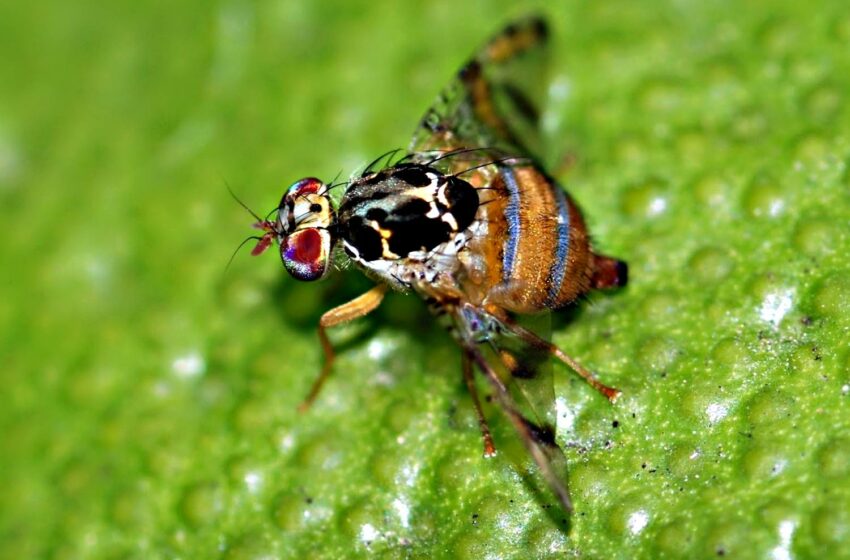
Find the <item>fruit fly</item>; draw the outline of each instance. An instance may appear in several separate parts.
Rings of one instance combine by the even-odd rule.
[[[461,70],[422,118],[406,153],[386,153],[346,183],[339,205],[332,204],[330,192],[334,186],[315,178],[300,179],[287,189],[275,211],[254,225],[264,232],[251,254],[257,255],[277,242],[284,267],[295,279],[316,281],[330,272],[333,252],[340,251],[377,284],[368,292],[323,314],[317,330],[325,357],[324,365],[301,408],[311,405],[330,373],[335,354],[326,329],[357,319],[376,309],[389,289],[417,294],[446,326],[461,349],[463,377],[471,395],[482,435],[485,455],[492,456],[496,450],[474,383],[475,368],[485,377],[497,403],[512,424],[557,500],[567,513],[573,509],[566,481],[566,459],[555,439],[553,386],[541,362],[552,358],[563,362],[613,403],[620,391],[605,385],[563,351],[518,322],[518,316],[563,308],[589,291],[626,285],[626,263],[594,252],[579,208],[535,159],[539,115],[532,86],[542,75],[539,65],[548,35],[545,22],[537,17],[516,22],[491,39]]]

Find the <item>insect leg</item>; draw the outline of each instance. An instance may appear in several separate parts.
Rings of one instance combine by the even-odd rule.
[[[566,512],[573,512],[572,504],[567,487],[562,478],[554,471],[553,462],[565,462],[562,452],[555,442],[552,430],[542,426],[538,426],[520,414],[508,390],[498,375],[486,360],[477,345],[471,342],[462,342],[463,347],[470,360],[476,364],[491,384],[503,410],[517,431],[527,450],[534,460],[550,488]]]
[[[308,395],[298,408],[300,412],[306,411],[314,401],[330,373],[335,356],[335,352],[326,332],[327,328],[343,324],[366,315],[379,306],[387,290],[387,285],[379,284],[360,296],[346,303],[325,312],[319,320],[318,333],[324,354],[324,362],[321,372],[314,382]]]
[[[491,433],[485,417],[483,413],[474,380],[471,362],[468,353],[462,353],[462,368],[464,379],[473,402],[481,431],[483,441],[485,457],[493,457],[496,453],[496,449],[494,445]]]
[[[493,306],[488,306],[488,311],[495,316],[514,334],[533,346],[542,349],[565,364],[588,383],[592,387],[608,399],[612,403],[616,401],[622,393],[618,389],[605,385],[592,373],[567,354],[557,346],[541,338],[531,331],[518,324],[510,317],[500,309]]]

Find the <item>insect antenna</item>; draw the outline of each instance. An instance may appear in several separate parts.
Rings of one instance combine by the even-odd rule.
[[[241,242],[233,252],[228,261],[225,267],[224,272],[226,274],[235,258],[235,257],[245,244],[252,240],[261,241],[263,240],[265,236],[249,236]]]
[[[234,200],[254,217],[258,222],[264,221],[250,208],[240,199],[238,197],[230,187],[228,183],[225,180],[225,185],[229,193]]]

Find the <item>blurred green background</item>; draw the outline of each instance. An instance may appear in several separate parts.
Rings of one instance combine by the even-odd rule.
[[[0,3],[0,290],[0,428],[0,556],[7,558],[536,557],[699,557],[774,558],[850,557],[850,187],[847,165],[850,154],[850,15],[844,2],[616,1],[606,2],[311,2],[224,0],[216,2]],[[552,511],[531,493],[505,455],[485,461],[455,349],[414,298],[391,297],[377,315],[333,332],[341,352],[334,377],[310,413],[295,412],[321,362],[313,327],[322,312],[369,285],[353,270],[314,286],[288,279],[274,254],[253,260],[244,252],[224,271],[230,253],[249,231],[250,217],[227,196],[225,181],[258,212],[273,208],[286,185],[307,174],[330,179],[408,141],[416,120],[464,59],[505,21],[536,8],[549,15],[553,29],[552,84],[545,122],[553,152],[576,159],[559,177],[584,208],[599,248],[631,263],[633,283],[619,294],[600,296],[555,325],[554,340],[626,394],[612,407],[561,369],[558,402],[576,512],[565,534]]]

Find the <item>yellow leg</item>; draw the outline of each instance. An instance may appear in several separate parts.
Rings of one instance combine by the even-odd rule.
[[[555,345],[541,338],[532,332],[513,321],[502,309],[495,306],[488,306],[487,311],[504,323],[515,334],[530,344],[547,352],[565,364],[577,374],[594,389],[604,396],[613,404],[622,394],[620,390],[603,384],[593,373],[589,371]]]
[[[299,407],[299,412],[304,412],[311,406],[329,375],[335,358],[335,352],[326,332],[327,328],[337,326],[367,315],[379,306],[387,290],[387,285],[380,284],[358,297],[323,314],[319,322],[318,333],[324,354],[324,363],[320,374],[314,382],[307,397]]]

